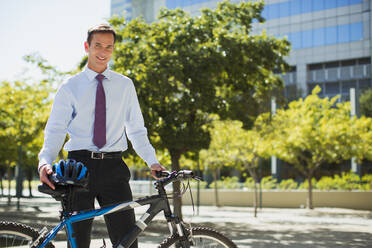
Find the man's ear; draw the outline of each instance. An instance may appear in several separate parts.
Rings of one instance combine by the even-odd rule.
[[[89,45],[87,41],[84,42],[85,51],[88,52]]]

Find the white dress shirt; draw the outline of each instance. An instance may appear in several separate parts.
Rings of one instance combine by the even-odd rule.
[[[151,144],[150,144],[133,82],[127,77],[107,69],[102,73],[105,77],[103,83],[106,99],[106,144],[100,149],[93,144],[93,135],[95,108],[96,89],[98,82],[96,78],[97,73],[86,67],[85,70],[72,77],[60,86],[56,94],[50,116],[47,123],[44,133],[45,134],[43,147],[39,154],[39,167],[44,164],[51,164],[56,158],[68,132],[70,138],[63,148],[68,151],[84,150],[104,152],[125,151],[128,147],[126,136],[130,140],[136,152],[149,166],[158,162],[155,155],[155,151]]]

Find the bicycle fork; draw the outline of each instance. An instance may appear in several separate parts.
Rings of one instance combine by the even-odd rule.
[[[181,239],[180,243],[177,244],[177,247],[188,248],[193,244],[192,237],[192,236],[189,230],[186,229],[183,223],[180,219],[179,217],[172,215],[173,216],[167,218],[168,227],[170,231],[171,236],[177,236],[181,237]]]

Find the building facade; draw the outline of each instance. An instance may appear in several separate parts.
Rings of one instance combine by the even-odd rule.
[[[371,0],[265,0],[266,5],[262,15],[266,20],[265,24],[253,23],[253,34],[259,34],[265,29],[268,34],[279,38],[286,37],[291,42],[292,50],[286,60],[291,66],[291,71],[282,76],[288,92],[294,91],[303,96],[307,95],[318,84],[322,89],[321,95],[332,97],[340,93],[342,100],[349,100],[350,87],[361,91],[372,87],[371,65],[372,47],[372,5]],[[111,0],[111,14],[123,15],[129,20],[141,16],[148,22],[155,21],[160,9],[164,7],[169,9],[182,8],[193,16],[199,15],[202,8],[216,8],[219,0]],[[243,0],[235,0],[236,3]]]

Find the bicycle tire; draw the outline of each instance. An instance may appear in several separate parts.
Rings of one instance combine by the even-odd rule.
[[[32,241],[33,241],[39,236],[39,232],[33,228],[23,224],[12,222],[0,222],[0,247],[29,247]],[[54,248],[54,245],[50,242],[45,246],[48,248]]]
[[[205,247],[211,247],[232,248],[237,248],[237,245],[235,244],[228,238],[219,232],[215,230],[210,228],[199,227],[196,227],[192,228],[192,235],[194,243],[191,247],[196,247],[200,248]],[[171,236],[164,240],[158,247],[159,248],[179,247],[177,245],[177,244],[180,239],[181,241],[181,237],[177,236]],[[209,245],[214,244],[216,245],[211,246]]]

